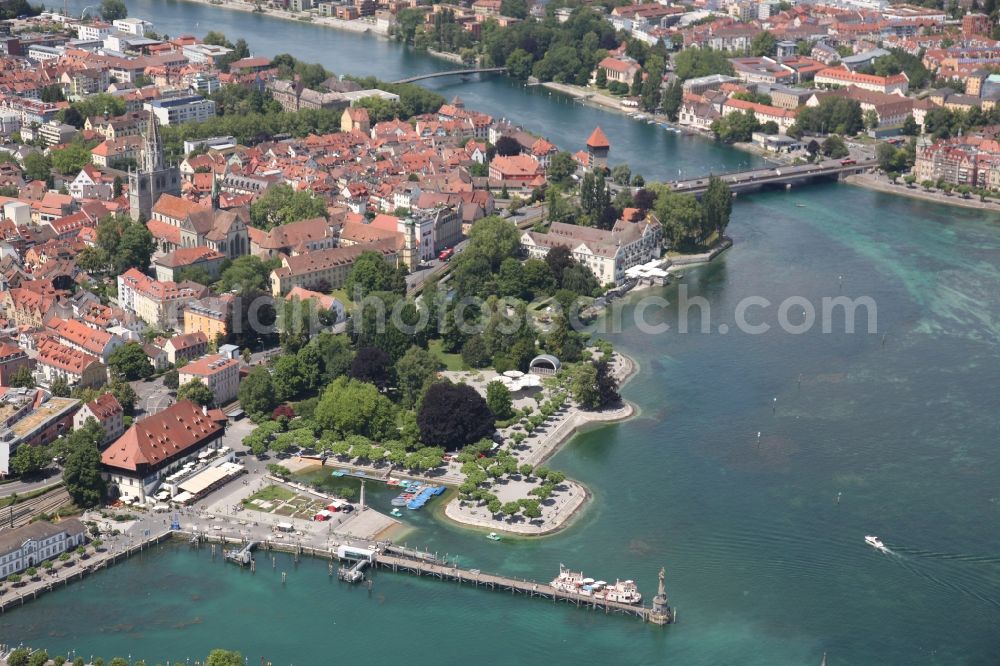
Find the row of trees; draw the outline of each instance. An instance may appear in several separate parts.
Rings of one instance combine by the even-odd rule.
[[[30,477],[45,468],[53,458],[61,458],[63,462],[63,479],[66,489],[77,506],[85,508],[97,505],[103,498],[106,488],[100,472],[100,446],[105,435],[104,429],[93,419],[88,419],[84,426],[72,431],[49,446],[40,446],[28,445],[19,447],[10,460],[10,468],[13,473],[22,477]]]
[[[732,208],[732,194],[728,185],[719,177],[711,175],[706,191],[700,200],[693,195],[675,193],[668,186],[654,185],[651,189],[656,195],[654,210],[663,227],[665,241],[674,248],[684,251],[697,250],[713,235],[720,238],[724,235],[730,220]]]
[[[82,657],[76,657],[71,663],[65,656],[59,655],[52,657],[44,650],[35,651],[25,647],[19,647],[11,652],[7,658],[7,666],[45,666],[50,661],[59,666],[70,663],[74,666],[85,666],[86,660]],[[245,662],[243,656],[238,652],[219,649],[213,649],[203,662],[205,666],[244,666]],[[141,660],[133,662],[122,657],[116,657],[107,662],[107,666],[146,666],[145,662]],[[92,666],[105,666],[105,660],[99,656],[91,661]],[[178,662],[172,666],[184,666],[183,662]],[[170,666],[169,662],[164,666]]]

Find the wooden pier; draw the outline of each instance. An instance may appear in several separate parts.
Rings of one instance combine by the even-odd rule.
[[[393,571],[431,577],[441,580],[473,585],[493,590],[518,594],[571,604],[581,608],[636,617],[644,621],[662,625],[672,623],[675,616],[675,611],[665,604],[665,594],[663,604],[652,607],[610,601],[562,592],[548,584],[494,574],[484,573],[474,569],[468,570],[453,566],[396,556],[383,552],[376,557],[376,565]]]
[[[676,621],[677,611],[669,606],[664,588],[664,572],[660,571],[659,587],[651,607],[629,604],[562,592],[545,583],[482,572],[476,569],[463,569],[425,553],[384,543],[372,544],[377,550],[373,564],[364,559],[338,568],[338,578],[353,583],[364,581],[363,569],[367,566],[416,575],[503,592],[570,604],[580,608],[611,614],[631,616],[656,625],[670,624]],[[238,563],[256,547],[269,551],[287,552],[298,558],[303,555],[339,561],[336,551],[268,540],[257,542],[207,533],[172,530],[151,536],[118,553],[104,553],[102,558],[34,588],[0,598],[0,614],[57,587],[63,586],[171,538],[185,539],[195,545],[205,543],[237,546],[228,553],[222,553],[226,559],[235,559]],[[250,570],[256,570],[250,557]]]

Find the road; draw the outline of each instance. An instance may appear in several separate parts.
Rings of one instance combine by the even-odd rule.
[[[44,476],[32,481],[23,481],[19,480],[6,483],[0,484],[0,500],[15,494],[22,496],[37,490],[57,485],[62,482],[61,475],[61,470],[55,466],[51,466],[42,471]]]
[[[753,186],[775,182],[780,183],[790,179],[839,174],[873,167],[878,164],[873,160],[851,160],[849,164],[844,164],[842,160],[828,159],[815,164],[793,165],[785,165],[778,167],[751,170],[719,175],[730,187]],[[671,183],[675,192],[690,193],[699,193],[706,189],[709,181],[708,177],[698,178]]]
[[[173,404],[175,398],[171,390],[165,387],[162,376],[154,379],[133,381],[131,385],[138,397],[135,407],[135,417],[138,418],[159,412]]]

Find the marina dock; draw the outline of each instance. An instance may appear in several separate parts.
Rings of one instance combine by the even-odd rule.
[[[253,560],[252,552],[259,544],[255,541],[250,541],[241,547],[228,550],[225,553],[225,559],[240,565],[241,567],[250,565]]]
[[[181,538],[196,547],[204,543],[234,546],[223,553],[225,559],[244,566],[249,564],[251,573],[255,571],[252,553],[255,548],[292,553],[297,558],[304,555],[342,562],[337,573],[340,580],[351,583],[365,580],[365,570],[383,569],[504,592],[570,604],[580,608],[611,614],[631,616],[656,625],[666,625],[676,621],[677,613],[668,603],[664,586],[664,571],[660,571],[658,592],[651,606],[610,601],[602,598],[564,592],[547,583],[461,568],[427,553],[382,542],[356,546],[341,545],[337,549],[329,550],[267,540],[262,542],[241,540],[203,532],[190,532],[178,530],[166,530],[160,533],[148,536],[135,545],[116,553],[108,553],[56,580],[49,580],[40,586],[0,598],[0,613],[33,599],[43,593],[76,580],[171,538]]]
[[[552,600],[553,603],[564,602],[580,607],[612,614],[628,615],[659,625],[669,624],[675,621],[676,613],[666,602],[661,569],[660,586],[652,607],[617,602],[563,592],[546,583],[481,572],[475,569],[463,569],[458,567],[402,557],[382,552],[376,556],[375,565],[394,571],[436,578],[440,580],[468,584],[493,590]]]

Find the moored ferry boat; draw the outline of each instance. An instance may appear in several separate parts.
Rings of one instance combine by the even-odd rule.
[[[583,573],[569,570],[564,565],[560,565],[559,576],[551,582],[551,586],[561,592],[579,595],[583,597],[628,604],[639,604],[642,598],[634,581],[617,579],[613,585],[601,580],[596,580],[584,577]]]

